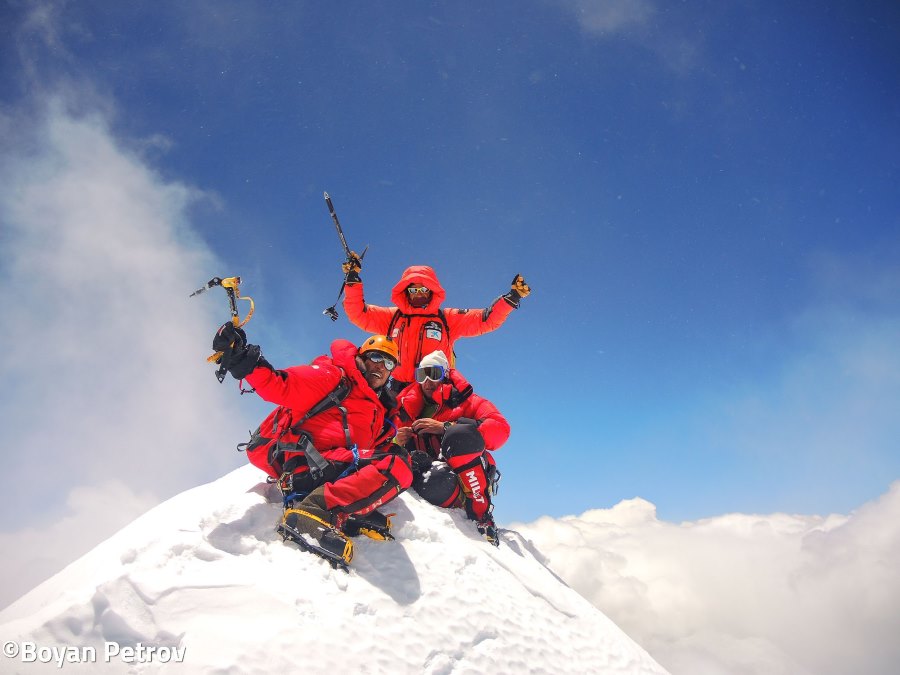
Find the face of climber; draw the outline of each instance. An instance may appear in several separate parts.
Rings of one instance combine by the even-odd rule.
[[[427,399],[432,400],[434,392],[438,389],[445,377],[445,369],[441,366],[418,367],[415,372],[416,381],[420,384],[423,393]]]
[[[387,381],[390,375],[390,371],[395,367],[396,363],[391,356],[378,352],[369,352],[363,357],[364,371],[364,376],[370,387],[376,390],[382,387]]]
[[[431,300],[432,294],[431,290],[420,284],[411,284],[406,288],[407,298],[411,306],[415,308],[423,308],[427,306]]]

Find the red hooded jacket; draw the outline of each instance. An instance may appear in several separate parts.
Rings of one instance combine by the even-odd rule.
[[[339,339],[331,344],[331,357],[324,355],[318,357],[310,364],[275,370],[264,361],[245,378],[261,398],[279,406],[260,424],[260,433],[267,438],[280,438],[282,443],[295,444],[299,436],[290,429],[304,414],[336,388],[342,377],[346,377],[351,385],[350,392],[341,404],[346,410],[352,444],[356,444],[362,453],[377,446],[384,424],[385,410],[376,393],[368,384],[356,364],[357,347],[347,340]],[[333,407],[303,422],[302,429],[309,434],[316,449],[327,459],[339,462],[353,462],[353,455],[347,445],[342,415],[337,407]],[[252,454],[252,447],[248,447],[248,459],[258,467],[277,477],[277,472],[269,466],[266,456],[258,457]]]
[[[387,335],[399,344],[400,364],[392,373],[394,378],[402,382],[413,382],[415,369],[422,357],[436,350],[441,350],[450,357],[453,366],[453,344],[457,338],[477,336],[494,330],[500,326],[515,308],[500,296],[487,309],[440,309],[446,294],[432,268],[427,266],[412,266],[406,269],[392,290],[391,299],[397,306],[383,307],[365,303],[362,282],[346,285],[343,306],[351,323],[368,332]],[[431,290],[431,300],[424,308],[415,308],[409,303],[406,289],[410,284],[423,285]]]
[[[455,369],[450,369],[447,378],[450,382],[445,382],[436,389],[433,395],[433,400],[439,406],[431,418],[443,422],[453,422],[463,417],[475,420],[485,443],[486,449],[492,451],[499,449],[507,440],[510,434],[510,427],[507,421],[490,401],[474,393],[468,381]],[[413,383],[406,387],[398,396],[397,401],[398,407],[395,419],[398,427],[407,426],[419,417],[425,405],[424,395],[419,384]],[[416,449],[430,452],[435,455],[440,446],[440,436],[425,434],[420,436],[414,436],[416,443]],[[426,442],[428,438],[435,439],[437,447],[428,448]]]

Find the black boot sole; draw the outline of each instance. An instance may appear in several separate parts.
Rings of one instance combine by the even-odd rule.
[[[312,553],[328,561],[334,569],[340,568],[345,572],[349,573],[349,562],[339,555],[322,547],[310,542],[297,530],[283,523],[276,526],[276,530],[282,537],[285,541],[290,540],[295,543],[303,550],[307,552]]]

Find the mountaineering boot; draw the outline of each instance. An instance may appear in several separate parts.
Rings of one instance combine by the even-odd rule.
[[[383,514],[376,510],[363,515],[360,514],[350,515],[344,524],[343,531],[347,536],[354,537],[360,535],[364,535],[377,540],[393,540],[394,538],[391,532],[391,518],[394,514]]]
[[[326,559],[335,567],[339,566],[346,570],[352,559],[353,551],[352,543],[344,534],[316,516],[300,509],[287,509],[284,514],[281,522],[276,529],[285,540],[289,539],[297,544],[304,550],[315,554]]]
[[[494,546],[499,546],[500,540],[499,533],[493,518],[490,514],[486,514],[483,518],[476,523],[478,531],[484,536],[486,540]]]
[[[325,506],[324,489],[320,487],[315,490],[296,506],[285,510],[281,523],[276,529],[284,539],[291,539],[303,549],[316,554],[326,559],[335,567],[339,566],[346,570],[352,559],[353,553],[352,543],[343,532],[334,525],[337,519]]]

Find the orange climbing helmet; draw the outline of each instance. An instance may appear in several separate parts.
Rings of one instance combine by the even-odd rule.
[[[365,340],[359,348],[358,353],[361,357],[370,352],[379,352],[392,358],[399,365],[399,350],[396,342],[383,335],[373,335]]]

